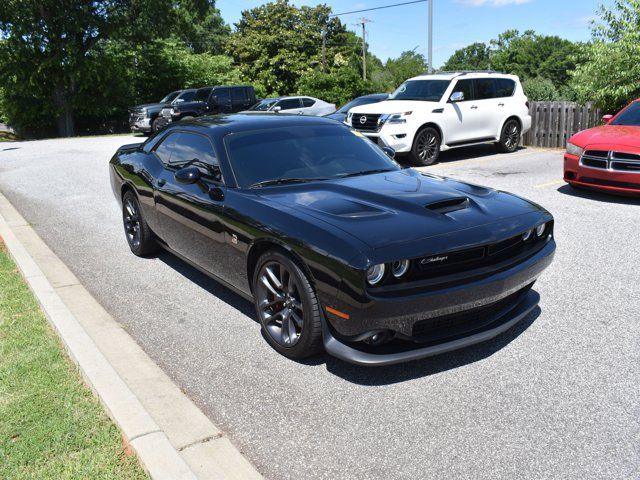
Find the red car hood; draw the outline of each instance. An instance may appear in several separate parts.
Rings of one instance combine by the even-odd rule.
[[[640,126],[605,125],[581,131],[570,138],[570,142],[582,148],[587,148],[598,145],[613,148],[618,146],[623,147],[629,147],[633,149],[640,149]]]

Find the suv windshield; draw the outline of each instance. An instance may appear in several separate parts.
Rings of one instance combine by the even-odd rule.
[[[285,128],[266,129],[227,135],[225,141],[236,180],[241,188],[264,186],[271,184],[298,183],[316,180],[326,180],[375,172],[400,170],[399,166],[370,141],[358,134],[339,125],[315,125]]]
[[[173,92],[163,97],[165,98],[161,99],[159,103],[169,103],[175,99],[179,94],[181,92]]]
[[[634,102],[620,113],[609,125],[635,126],[640,126],[640,102]]]
[[[394,92],[389,96],[389,100],[412,100],[431,101],[436,102],[440,101],[446,90],[450,82],[449,80],[410,80],[405,82]]]
[[[267,111],[276,103],[278,99],[276,98],[271,98],[267,99],[264,99],[250,107],[248,111]]]
[[[341,113],[346,114],[351,108],[368,104],[381,102],[380,101],[385,97],[381,95],[377,97],[363,97],[357,98],[349,102],[340,108],[336,113]]]

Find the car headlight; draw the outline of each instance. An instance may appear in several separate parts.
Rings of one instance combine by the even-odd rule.
[[[399,278],[406,274],[409,268],[409,261],[407,260],[400,260],[402,261],[397,261],[392,263],[392,273],[395,278]]]
[[[569,142],[567,142],[566,148],[566,152],[569,154],[577,156],[581,156],[583,154],[584,150],[584,149],[576,145]]]
[[[546,229],[546,224],[541,224],[536,227],[536,236],[538,237],[542,237]]]
[[[371,267],[367,270],[367,280],[370,285],[376,285],[381,281],[384,276],[385,272],[385,264],[378,264]]]
[[[350,110],[347,114],[345,121],[346,124],[351,125],[352,125],[352,120],[353,114]]]
[[[531,238],[533,234],[533,229],[529,229],[522,234],[522,238],[524,242],[526,242],[531,239]]]
[[[397,124],[404,124],[408,121],[406,117],[412,114],[412,110],[408,112],[399,113],[391,114],[385,114],[380,117],[380,123]]]

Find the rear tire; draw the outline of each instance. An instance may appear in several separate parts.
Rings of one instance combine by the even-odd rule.
[[[132,252],[137,256],[143,257],[158,251],[158,245],[151,230],[148,225],[145,219],[136,196],[132,191],[127,191],[123,197],[123,224],[127,241]]]
[[[416,166],[428,166],[437,163],[440,153],[441,139],[437,130],[431,127],[426,127],[416,134],[410,154],[411,163]]]
[[[253,277],[254,306],[266,340],[279,353],[291,359],[303,359],[317,354],[323,350],[322,337],[322,314],[316,293],[307,276],[297,261],[287,255],[276,250],[272,250],[265,253],[258,259]]]
[[[499,152],[506,153],[512,153],[516,151],[520,143],[521,135],[521,130],[520,123],[513,118],[506,121],[503,127],[499,142],[495,144]]]

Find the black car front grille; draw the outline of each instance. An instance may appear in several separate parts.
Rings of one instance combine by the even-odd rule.
[[[380,128],[379,121],[381,114],[365,114],[353,113],[352,118],[352,127],[357,130],[361,131],[372,132],[377,132]]]
[[[581,157],[581,164],[586,167],[605,170],[632,173],[640,173],[640,155],[631,153],[597,150],[586,150]]]
[[[506,313],[517,305],[521,300],[526,292],[530,290],[532,284],[500,300],[484,306],[448,315],[418,321],[413,325],[412,334],[415,341],[421,342],[441,340],[441,339],[458,335],[481,328],[497,320],[497,316],[503,312]]]

